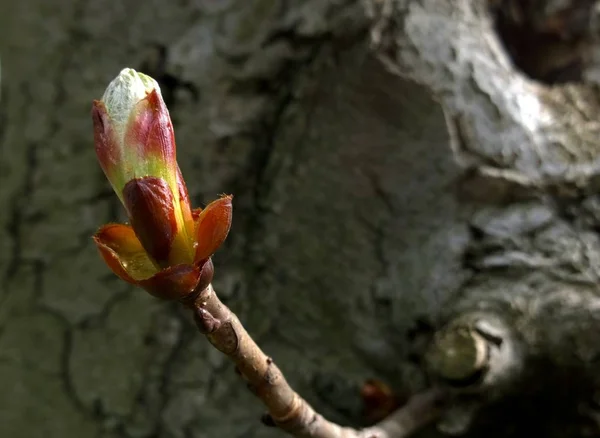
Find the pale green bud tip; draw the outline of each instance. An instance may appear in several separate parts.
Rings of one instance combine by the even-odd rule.
[[[124,125],[130,114],[133,107],[140,101],[146,97],[146,94],[154,90],[160,93],[160,88],[157,82],[149,76],[138,72],[130,68],[124,68],[119,74],[108,86],[101,100],[105,103],[108,114],[116,125]]]

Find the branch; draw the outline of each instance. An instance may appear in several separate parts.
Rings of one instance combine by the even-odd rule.
[[[292,389],[273,360],[265,354],[249,335],[235,314],[219,300],[211,285],[192,299],[184,303],[193,310],[196,323],[201,332],[206,336],[213,346],[226,355],[235,363],[238,371],[248,383],[249,389],[264,403],[274,424],[294,437],[303,438],[403,438],[437,418],[442,412],[443,393],[436,389],[413,397],[406,405],[376,426],[360,430],[340,426],[327,420],[319,414],[300,396]]]
[[[355,431],[352,437],[361,438],[401,438],[409,436],[427,424],[435,420],[443,413],[444,407],[445,394],[442,390],[434,389],[413,396],[406,405],[399,409],[377,425],[360,431]]]
[[[499,314],[489,311],[472,311],[463,311],[435,333],[433,340],[426,355],[426,360],[430,373],[455,388],[464,388],[469,387],[485,393],[486,397],[491,397],[494,392],[500,392],[520,376],[523,364],[523,352],[510,325]]]
[[[438,430],[450,435],[460,435],[466,432],[482,407],[500,399],[517,386],[523,374],[524,356],[523,349],[508,318],[500,311],[469,309],[462,303],[455,302],[457,313],[445,324],[437,330],[425,356],[425,362],[430,378],[443,384],[453,396],[452,405],[447,408],[437,423]]]

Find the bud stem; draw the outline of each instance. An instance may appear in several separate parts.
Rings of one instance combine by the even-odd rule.
[[[184,303],[193,310],[200,332],[206,335],[211,344],[234,362],[239,373],[248,383],[248,385],[266,406],[270,417],[276,426],[297,438],[401,438],[406,437],[438,417],[442,412],[441,402],[445,396],[441,391],[434,389],[415,396],[404,406],[377,425],[361,430],[344,427],[329,421],[319,414],[299,395],[293,390],[274,361],[263,352],[250,336],[234,313],[219,300],[211,285],[206,289]]]

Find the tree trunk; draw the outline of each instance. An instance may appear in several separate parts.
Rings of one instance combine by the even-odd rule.
[[[384,379],[402,398],[440,380],[457,394],[440,427],[441,431],[487,436],[580,436],[594,430],[594,397],[600,375],[594,366],[600,351],[594,329],[599,326],[597,281],[600,256],[597,141],[598,94],[590,48],[582,54],[589,65],[572,67],[572,58],[549,66],[524,62],[498,32],[504,1],[455,0],[301,0],[204,0],[193,2],[120,2],[71,0],[60,5],[40,0],[0,1],[0,53],[2,61],[0,120],[0,389],[0,436],[14,438],[97,437],[101,438],[276,437],[283,433],[260,423],[261,407],[223,356],[199,336],[189,315],[174,304],[160,302],[120,282],[104,267],[90,237],[101,224],[126,218],[95,160],[89,111],[92,102],[123,66],[142,69],[160,80],[175,123],[179,162],[195,205],[204,205],[224,192],[234,194],[234,224],[226,245],[215,257],[215,289],[269,356],[274,357],[293,387],[327,418],[350,426],[366,423],[359,388],[367,378]],[[471,331],[460,339],[486,353],[474,370],[447,358],[457,324]]]

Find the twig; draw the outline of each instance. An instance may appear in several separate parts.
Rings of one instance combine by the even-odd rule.
[[[319,414],[301,397],[291,388],[281,371],[270,357],[266,356],[246,331],[236,315],[225,305],[219,299],[211,285],[185,304],[193,310],[196,323],[201,332],[206,335],[213,346],[226,355],[235,363],[239,372],[248,383],[249,388],[257,395],[267,408],[274,424],[296,438],[400,438],[405,437],[434,419],[441,413],[440,401],[443,397],[439,391],[433,390],[414,397],[409,403],[376,426],[360,430],[340,426],[327,420]]]
[[[409,436],[424,426],[433,421],[441,415],[444,409],[444,401],[446,397],[444,391],[437,389],[429,389],[431,390],[413,396],[405,405],[396,411],[377,425],[363,430],[357,433],[356,437],[365,438],[403,438]]]

